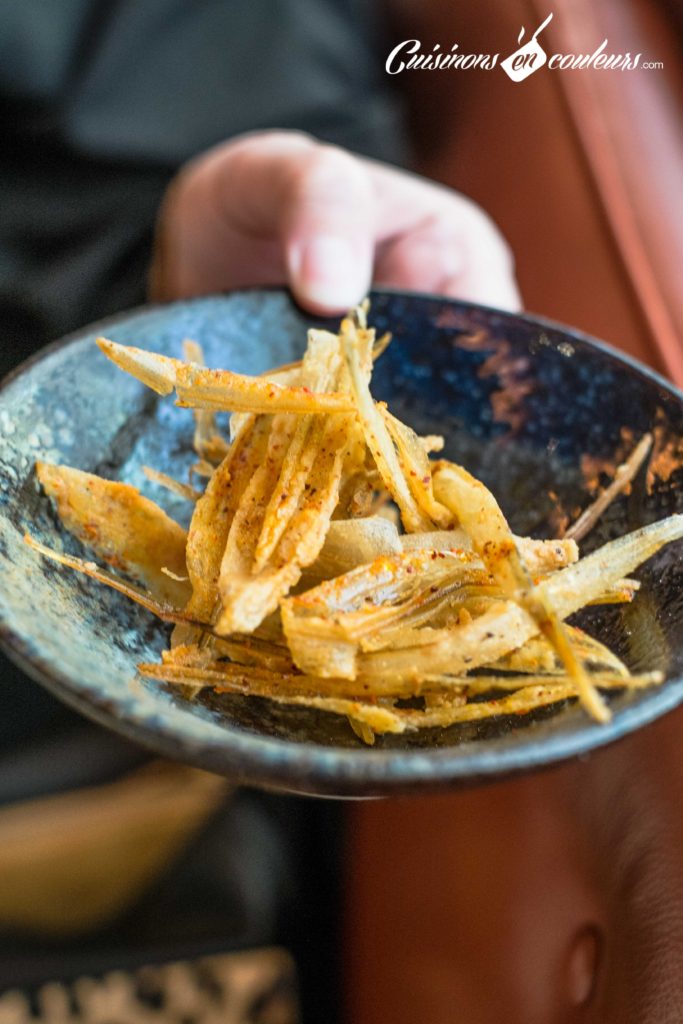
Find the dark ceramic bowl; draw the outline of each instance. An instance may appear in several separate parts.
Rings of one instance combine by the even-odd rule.
[[[177,355],[186,336],[201,342],[210,365],[255,372],[299,357],[310,321],[280,291],[250,291],[137,311],[86,330],[47,349],[12,375],[0,393],[0,627],[5,650],[33,677],[84,714],[160,752],[240,780],[298,792],[345,796],[375,795],[468,784],[548,764],[592,750],[651,721],[683,701],[683,545],[669,546],[641,570],[642,590],[632,607],[589,610],[578,620],[617,651],[634,670],[663,669],[667,682],[659,689],[614,697],[611,724],[597,726],[573,703],[532,714],[378,740],[373,749],[361,745],[344,721],[322,712],[277,707],[259,699],[208,696],[189,702],[168,687],[137,678],[135,663],[156,659],[167,641],[167,628],[117,593],[42,559],[21,542],[25,530],[52,546],[78,552],[78,544],[63,531],[34,478],[35,459],[63,462],[132,482],[185,522],[189,509],[146,480],[141,468],[145,463],[181,477],[191,461],[192,416],[115,369],[95,347],[94,337],[103,331],[117,341]],[[517,533],[550,536],[563,509],[570,514],[590,501],[587,486],[630,440],[654,429],[658,451],[649,485],[643,472],[629,494],[612,506],[584,549],[683,508],[683,402],[680,394],[646,369],[576,332],[530,317],[510,315],[434,297],[378,291],[373,298],[371,319],[380,331],[391,330],[395,340],[377,365],[372,390],[419,432],[445,434],[447,455],[461,461],[493,488]]]

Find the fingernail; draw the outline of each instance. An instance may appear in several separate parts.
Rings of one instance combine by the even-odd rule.
[[[359,302],[364,296],[370,285],[370,272],[369,262],[347,238],[334,236],[316,236],[302,246],[293,248],[289,259],[293,288],[301,300],[332,311],[342,311]]]

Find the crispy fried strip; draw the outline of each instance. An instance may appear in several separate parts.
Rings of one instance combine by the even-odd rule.
[[[364,723],[375,733],[402,732],[404,728],[400,714],[389,707],[357,700],[331,696],[321,696],[319,692],[295,692],[285,688],[278,690],[276,681],[269,677],[265,682],[257,677],[257,670],[250,668],[248,672],[235,672],[232,677],[204,668],[186,668],[182,666],[161,666],[153,664],[142,664],[137,667],[141,675],[163,681],[196,687],[211,686],[218,692],[235,693],[245,696],[265,697],[276,703],[314,708],[352,718],[355,722]]]
[[[272,421],[271,417],[258,416],[246,421],[224,460],[211,477],[203,496],[197,502],[188,533],[187,550],[187,567],[193,590],[187,610],[195,618],[210,621],[215,611],[218,600],[218,585],[221,563],[231,527],[245,491],[255,471],[262,461],[267,447]]]
[[[443,630],[436,641],[419,649],[375,652],[358,656],[359,681],[369,681],[389,675],[418,682],[436,674],[449,673],[460,674],[498,659],[539,632],[539,625],[526,609],[514,601],[504,601],[496,603],[472,622]],[[596,552],[548,577],[532,588],[531,599],[549,600],[557,615],[564,619],[598,596],[608,587],[651,557],[664,545],[683,537],[683,515],[679,514],[642,528],[607,544]]]
[[[32,549],[51,560],[81,573],[121,593],[154,614],[163,621],[174,623],[189,623],[200,626],[204,625],[193,620],[182,610],[159,602],[149,593],[99,568],[95,563],[57,552],[34,539],[28,534],[24,534],[24,542]]]
[[[161,395],[169,395],[175,388],[179,406],[200,409],[272,414],[277,412],[312,413],[351,412],[354,405],[346,395],[335,393],[312,393],[304,388],[283,386],[260,377],[255,377],[224,370],[210,370],[200,366],[132,347],[121,345],[99,337],[97,343],[106,356],[121,368]]]
[[[513,535],[515,544],[529,572],[533,576],[556,570],[576,561],[578,557],[578,547],[575,540],[565,538],[557,540],[541,540]],[[452,530],[405,534],[400,537],[400,543],[403,550],[429,549],[438,550],[450,550],[457,548],[468,550],[472,549],[472,541],[464,529],[456,528]]]
[[[257,573],[265,568],[298,506],[305,486],[319,452],[325,432],[324,424],[319,417],[305,416],[300,418],[280,470],[279,476],[264,511],[263,522],[254,553],[253,572]]]
[[[398,732],[437,727],[443,728],[461,722],[479,720],[500,715],[525,714],[535,709],[578,696],[574,681],[566,683],[528,685],[507,696],[488,701],[467,702],[459,695],[426,707],[424,711],[393,709],[397,721],[390,721],[368,713],[373,705],[361,705],[362,713],[345,711],[342,707],[335,708],[329,699],[321,698],[320,707],[346,714],[356,722],[370,730],[354,729],[364,742],[371,743],[375,739],[370,733]],[[648,687],[662,682],[662,673],[653,672],[639,677],[632,677],[628,682],[635,688]],[[605,677],[598,682],[601,688],[624,688],[626,681],[622,679],[609,679]]]
[[[369,388],[369,373],[364,370],[359,350],[359,339],[357,329],[348,317],[342,322],[341,335],[344,355],[350,376],[353,399],[360,418],[367,445],[373,456],[385,487],[399,508],[404,526],[409,532],[432,529],[434,525],[431,519],[421,510],[410,489],[400,465],[398,456],[386,425],[373,400]]]
[[[418,551],[378,559],[282,602],[283,625],[295,660],[302,670],[323,676],[332,675],[353,678],[358,650],[367,652],[428,646],[448,637],[451,629],[463,625],[461,617],[467,611],[467,621],[499,604],[505,596],[479,564],[474,553],[442,552],[437,559],[433,551]],[[601,645],[574,628],[567,627],[575,655],[617,670],[623,667],[620,661]],[[529,646],[528,660],[542,652],[544,663],[555,664],[552,648],[544,637],[537,637]],[[517,648],[520,642],[512,634],[507,651]],[[506,655],[519,663],[522,653]],[[604,601],[604,587],[597,600]]]
[[[235,664],[227,661],[205,661],[182,648],[177,648],[181,653],[178,662],[166,657],[163,664],[140,664],[137,669],[144,676],[179,685],[189,685],[197,689],[212,688],[219,692],[243,694],[290,701],[313,699],[322,701],[346,700],[365,704],[376,701],[376,694],[352,688],[347,680],[326,680],[322,683],[317,677],[269,670],[264,666]],[[457,686],[450,678],[446,686],[438,682],[429,685],[424,692],[444,701],[464,701],[464,685]],[[400,684],[395,687],[387,679],[380,699],[385,707],[396,699],[404,699],[412,695],[408,689]],[[461,684],[469,681],[463,678]]]
[[[500,671],[509,671],[519,673],[530,673],[543,672],[547,674],[562,675],[564,670],[553,648],[543,636],[538,635],[529,639],[517,649],[499,659],[495,663],[482,666],[483,669],[493,672]],[[609,648],[577,627],[565,626],[568,636],[576,655],[593,671],[597,669],[608,669],[624,677],[628,677],[629,673],[627,667]]]
[[[513,675],[493,675],[483,674],[466,678],[468,696],[474,696],[498,690],[505,691],[512,690],[517,692],[530,686],[542,686],[551,689],[555,687],[565,688],[571,687],[573,696],[577,696],[577,690],[571,678],[565,673],[549,676],[544,673],[528,673],[523,678]],[[592,682],[598,687],[605,690],[640,689],[661,684],[664,678],[661,672],[655,671],[636,675],[604,672],[591,673]]]
[[[379,631],[360,638],[359,649],[364,652],[425,647],[447,637],[448,630],[467,624],[499,603],[503,595],[495,589],[474,584],[453,586],[440,592],[433,603],[428,603],[424,610],[410,611],[395,624],[391,623]],[[485,663],[480,668],[494,671],[535,672],[562,673],[564,669],[553,648],[543,636],[536,635],[491,664]],[[588,668],[607,668],[627,674],[627,668],[609,649],[575,627],[566,626],[568,637],[576,656],[584,660]]]
[[[310,386],[303,381],[301,372],[303,360],[299,360],[278,367],[272,368],[260,374],[259,377],[280,385],[290,387]],[[385,334],[375,342],[372,351],[372,361],[376,361],[386,349],[391,339],[391,334]],[[239,425],[243,413],[233,413],[230,420],[230,436],[233,437]],[[328,335],[338,341],[338,336],[322,331],[315,332],[322,335]]]
[[[289,446],[296,430],[296,418],[289,414],[280,414],[273,419],[265,450],[259,459],[251,467],[239,504],[235,509],[221,561],[218,588],[221,606],[219,631],[224,634],[235,632],[251,632],[269,612],[273,611],[277,603],[258,618],[258,609],[247,608],[233,609],[233,600],[253,578],[252,573],[256,549],[262,529],[268,502],[277,480]],[[235,622],[231,622],[233,610]]]
[[[284,458],[277,481],[265,511],[263,526],[258,541],[254,559],[253,572],[257,573],[264,569],[275,550],[299,504],[304,488],[319,454],[325,437],[325,425],[321,417],[305,415],[299,418],[294,435]],[[302,362],[301,373],[303,385],[313,391],[325,391],[333,388],[337,385],[341,368],[341,359],[338,337],[326,331],[311,329],[308,333],[308,345]]]
[[[291,518],[268,564],[255,574],[251,572],[256,541],[246,540],[244,531],[235,526],[235,544],[228,543],[220,583],[222,612],[216,629],[222,634],[251,631],[271,612],[299,579],[303,568],[315,560],[322,546],[333,511],[337,503],[348,428],[345,418],[333,418],[328,424],[296,513]],[[263,518],[259,512],[258,525],[260,534]],[[242,548],[236,547],[239,536]],[[252,538],[251,530],[246,536]]]
[[[162,653],[162,661],[164,665],[178,665],[186,667],[210,668],[221,663],[218,659],[225,658],[241,666],[254,666],[281,674],[290,675],[297,672],[287,648],[253,636],[237,636],[225,638],[205,634],[199,643],[178,646]]]
[[[652,443],[652,434],[646,433],[625,461],[616,470],[614,478],[607,488],[584,511],[565,533],[565,538],[580,540],[590,532],[606,509],[634,478],[651,449]]]
[[[438,464],[434,479],[435,494],[450,510],[472,539],[475,548],[506,595],[522,601],[542,632],[554,647],[568,672],[576,682],[581,702],[590,715],[598,721],[605,722],[611,718],[609,709],[591,682],[581,663],[576,657],[564,631],[561,621],[551,603],[540,590],[531,596],[531,577],[518,550],[507,522],[494,496],[484,485],[460,466],[443,461]]]
[[[286,384],[300,383],[300,371],[302,367],[303,360],[298,360],[269,369],[258,375],[264,378]],[[386,351],[392,339],[392,335],[387,332],[374,342],[371,353],[373,364]],[[316,331],[320,334],[326,334],[338,341],[338,335],[323,331]]]
[[[236,640],[230,642],[230,650],[240,658],[240,663],[217,660],[215,655],[223,650],[220,640],[216,640],[216,648],[180,647],[164,654],[163,664],[142,665],[139,670],[144,674],[173,683],[191,684],[200,687],[214,687],[221,691],[247,693],[266,697],[271,695],[331,698],[366,701],[371,697],[385,702],[412,697],[415,691],[399,681],[385,678],[371,691],[352,681],[341,679],[321,680],[315,676],[294,673],[267,648],[243,646]],[[434,706],[438,703],[451,702],[466,695],[473,696],[498,691],[516,691],[529,686],[542,685],[549,688],[571,688],[571,695],[576,696],[576,687],[567,675],[549,676],[543,673],[520,675],[488,673],[476,676],[443,674],[426,681],[419,692]],[[601,671],[593,674],[592,679],[602,689],[636,689],[659,684],[663,679],[662,672],[651,672],[633,676]]]
[[[437,727],[443,728],[457,723],[480,720],[501,715],[514,715],[525,714],[537,708],[562,701],[576,696],[576,685],[572,682],[562,686],[548,686],[544,685],[524,687],[507,696],[488,701],[483,701],[454,706],[446,704],[422,711],[404,711],[399,714],[405,729],[412,730]]]
[[[384,404],[380,403],[377,407],[396,449],[400,466],[403,472],[409,488],[418,506],[427,518],[444,531],[453,525],[453,516],[451,511],[435,499],[433,491],[431,467],[423,442],[414,431],[391,414]]]
[[[303,670],[325,677],[330,675],[353,678],[356,672],[356,658],[361,638],[370,635],[377,635],[412,612],[437,601],[443,588],[484,581],[487,577],[480,569],[472,568],[474,556],[461,553],[410,552],[378,559],[295,597],[282,601],[281,608],[283,626],[295,663]]]
[[[187,532],[157,505],[129,484],[104,479],[70,467],[38,462],[36,466],[37,475],[46,493],[55,501],[60,518],[65,527],[98,556],[109,564],[144,584],[158,602],[182,606],[188,598],[189,589],[186,583],[175,580],[162,572],[163,565],[177,576],[186,577],[185,545]]]
[[[576,686],[567,676],[551,680],[541,677],[525,679],[525,685],[507,696],[485,701],[466,703],[463,694],[454,687],[430,700],[424,711],[388,707],[387,703],[368,702],[360,698],[320,694],[317,679],[303,676],[281,676],[253,667],[247,672],[239,666],[222,663],[217,667],[184,664],[140,665],[137,669],[145,676],[173,683],[199,688],[210,686],[218,692],[264,697],[279,703],[311,707],[349,717],[357,732],[365,742],[372,742],[374,734],[437,727],[499,715],[527,713],[535,708],[577,696]],[[654,672],[626,679],[605,674],[595,677],[597,684],[604,689],[639,688],[659,684],[663,674]],[[511,677],[483,677],[472,679],[462,679],[472,694],[511,688]]]
[[[319,581],[342,575],[361,565],[370,563],[376,558],[405,551],[443,551],[472,550],[472,542],[464,530],[433,531],[399,535],[396,525],[384,517],[371,515],[355,519],[336,519],[332,522],[319,558],[311,568],[311,578],[318,577]],[[531,573],[535,576],[556,570],[576,561],[578,557],[578,548],[574,540],[538,540],[531,538],[515,537],[515,541]],[[613,595],[615,600],[622,600],[627,584]]]
[[[269,669],[264,665],[248,665],[227,661],[204,661],[190,653],[191,648],[179,648],[181,661],[165,660],[163,664],[142,664],[137,667],[142,674],[172,683],[188,683],[216,688],[221,692],[235,692],[267,697],[273,694],[277,696],[327,697],[356,700],[367,700],[375,695],[353,690],[345,680],[325,680],[322,684],[318,677]],[[399,686],[398,696],[406,696],[405,692],[401,694]]]
[[[487,701],[480,701],[463,704],[440,704],[423,711],[398,711],[403,727],[409,730],[436,727],[443,728],[457,723],[480,720],[494,716],[525,714],[535,709],[576,697],[577,691],[575,683],[571,681],[563,684],[541,682],[537,685],[528,685],[507,696]],[[628,681],[636,688],[659,684],[662,680],[661,673],[655,672],[632,678]],[[611,680],[604,678],[597,684],[604,688],[623,688],[627,682],[623,679]]]
[[[179,481],[168,475],[151,467],[144,465],[142,469],[145,475],[150,481],[183,498],[194,503],[201,497],[203,492]]]
[[[195,429],[193,443],[194,449],[200,458],[217,466],[225,457],[229,447],[228,443],[220,434],[216,426],[215,413],[209,410],[198,409],[194,411]],[[193,340],[187,339],[183,341],[183,353],[185,361],[201,366],[205,366],[204,354],[201,346]]]

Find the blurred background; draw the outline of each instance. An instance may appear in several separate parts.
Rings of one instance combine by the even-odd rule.
[[[451,78],[443,73],[414,73],[408,84],[416,91],[412,112],[414,137],[419,140],[419,164],[424,173],[451,185],[478,201],[493,217],[512,246],[525,305],[529,310],[576,326],[638,357],[683,383],[681,348],[683,308],[678,269],[683,265],[683,206],[679,197],[683,171],[682,104],[683,100],[682,9],[674,0],[574,0],[550,4],[527,0],[455,4],[442,0],[417,5],[407,0],[402,6],[413,34],[427,44],[457,39],[465,52],[510,52],[522,26],[528,38],[551,10],[555,16],[540,38],[548,54],[590,54],[607,38],[606,54],[642,53],[641,63],[661,62],[662,68],[632,72],[566,71],[543,69],[514,88],[504,75],[480,74]]]
[[[0,374],[8,371],[43,345],[91,321],[144,302],[158,207],[180,165],[213,144],[251,128],[297,128],[364,155],[405,166],[465,193],[486,208],[512,246],[526,308],[602,338],[683,384],[683,202],[683,17],[677,0],[462,0],[222,0],[24,0],[0,6],[0,192]],[[234,1020],[387,1021],[498,1020],[486,1000],[465,1002],[449,968],[448,924],[433,917],[460,876],[457,839],[445,830],[439,869],[454,878],[409,900],[415,869],[439,843],[440,821],[460,815],[477,824],[482,864],[497,865],[503,821],[528,849],[527,863],[541,864],[540,836],[569,836],[581,812],[565,798],[566,818],[526,827],[540,798],[551,802],[578,782],[571,768],[534,781],[475,795],[348,808],[230,789],[222,780],[159,762],[72,715],[2,660],[3,712],[0,731],[0,1021],[67,1015],[64,994],[78,977],[133,972],[146,1011],[164,1020],[164,982],[138,974],[145,966],[276,946],[284,951],[255,972],[262,979]],[[663,67],[626,72],[543,70],[517,85],[500,72],[409,71],[389,77],[383,63],[395,42],[417,37],[423,46],[507,55],[525,26],[527,38],[552,10],[554,18],[542,37],[547,52],[590,53],[607,37],[609,53],[634,52]],[[518,981],[501,984],[510,1021],[587,1020],[601,940],[589,899],[565,973],[533,978],[534,949],[521,964],[509,953]],[[482,908],[453,897],[463,935],[472,935],[469,969],[474,973],[492,933],[474,927]],[[423,1012],[396,980],[412,963]],[[556,903],[582,905],[570,870]],[[617,768],[606,754],[594,770],[613,780]],[[224,970],[235,990],[241,985],[232,959]],[[421,946],[411,961],[410,929]],[[139,1005],[126,1019],[146,1019]],[[653,1020],[675,1019],[655,1009]],[[423,993],[435,994],[428,1013]],[[559,844],[542,852],[558,857]]]

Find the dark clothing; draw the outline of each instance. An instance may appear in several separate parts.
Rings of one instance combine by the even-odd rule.
[[[40,346],[92,320],[143,301],[155,215],[164,190],[181,164],[214,144],[244,131],[277,127],[303,130],[362,154],[400,163],[406,154],[397,108],[375,48],[380,44],[367,0],[57,0],[23,0],[3,5],[0,16],[0,112],[3,146],[0,162],[0,322],[3,334],[0,374]]]
[[[0,8],[0,120],[3,140],[0,169],[0,375],[46,343],[93,320],[143,302],[156,213],[167,184],[186,160],[219,142],[244,131],[269,128],[298,128],[362,154],[393,162],[405,162],[406,147],[397,105],[387,88],[370,0],[8,0]],[[299,959],[306,1019],[333,1021],[338,1004],[333,981],[335,911],[334,814],[330,805],[243,793],[181,865],[125,919],[72,949],[44,948],[39,939],[0,938],[0,990],[22,963],[29,975],[36,963],[50,963],[50,970],[90,949],[122,949],[143,940],[182,945],[182,935],[204,944],[284,941]],[[13,802],[43,791],[66,789],[103,781],[139,762],[139,751],[72,715],[2,659],[3,714],[0,726],[0,758],[6,783],[0,801]],[[253,891],[225,864],[264,864],[261,891]],[[235,922],[253,917],[261,914],[248,936]]]

